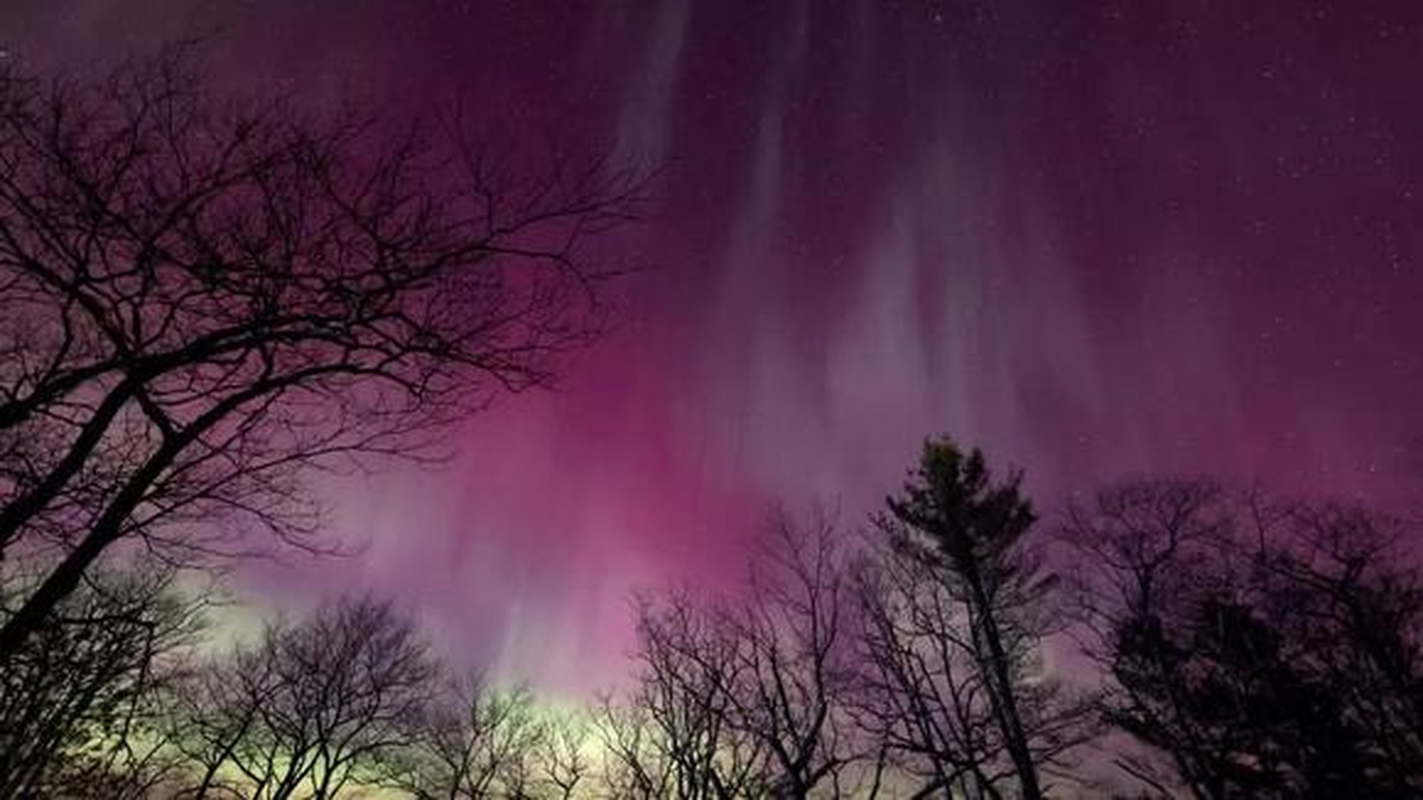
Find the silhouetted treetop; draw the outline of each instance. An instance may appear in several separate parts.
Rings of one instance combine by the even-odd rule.
[[[1003,481],[995,481],[981,450],[975,447],[966,453],[947,436],[926,441],[917,465],[899,495],[886,498],[889,515],[878,518],[882,526],[922,535],[938,554],[960,566],[981,562],[1017,542],[1035,523],[1036,515],[1029,500],[1021,492],[1021,473],[1011,472]]]

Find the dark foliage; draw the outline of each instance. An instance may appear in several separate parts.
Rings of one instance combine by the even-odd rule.
[[[1101,708],[1105,720],[1169,759],[1178,781],[1197,797],[1413,797],[1423,790],[1418,698],[1423,689],[1419,634],[1423,632],[1423,583],[1403,539],[1405,529],[1398,521],[1357,509],[1276,502],[1260,495],[1232,492],[1208,483],[1165,482],[1130,486],[1102,493],[1094,507],[1074,509],[1065,533],[1079,555],[1082,628],[1087,649],[1111,680]],[[1124,755],[1121,763],[1133,773],[1148,774],[1149,766]]]

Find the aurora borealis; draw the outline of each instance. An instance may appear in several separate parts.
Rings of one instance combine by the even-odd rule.
[[[420,607],[454,653],[557,688],[585,688],[616,676],[627,634],[627,593],[661,580],[718,580],[741,570],[743,542],[770,504],[835,499],[853,522],[897,482],[923,435],[945,430],[1026,469],[1040,504],[1136,473],[1221,473],[1295,489],[1399,500],[1418,485],[1415,437],[1423,431],[1423,252],[1418,176],[1423,175],[1423,9],[1409,2],[892,2],[888,0],[576,2],[17,0],[0,7],[3,58],[74,67],[209,31],[208,60],[221,84],[320,105],[351,97],[401,116],[458,103],[472,123],[535,158],[539,143],[660,167],[654,211],[619,242],[632,261],[652,266],[620,285],[621,327],[573,362],[558,392],[511,397],[468,423],[457,461],[437,471],[385,473],[332,485],[337,535],[368,547],[349,561],[244,568],[251,592],[279,603],[357,584]]]

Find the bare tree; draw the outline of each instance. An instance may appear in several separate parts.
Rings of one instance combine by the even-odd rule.
[[[638,681],[624,708],[604,710],[606,748],[623,763],[618,771],[642,795],[689,797],[768,796],[790,798],[846,794],[855,788],[865,756],[844,702],[851,687],[851,659],[854,653],[846,541],[825,512],[806,525],[778,512],[759,541],[747,581],[733,597],[704,598],[679,590],[644,597],[638,608]]]
[[[541,794],[557,800],[572,800],[585,787],[590,786],[595,765],[589,751],[592,742],[590,721],[576,709],[552,714],[544,718],[544,734],[538,750],[537,765],[537,782],[542,788]]]
[[[481,676],[471,676],[456,682],[445,691],[428,714],[419,735],[410,749],[409,762],[395,775],[394,785],[418,797],[481,800],[488,798],[522,798],[530,796],[537,780],[538,759],[551,734],[543,721],[537,717],[533,695],[524,686],[502,691],[489,686]]]
[[[436,688],[439,671],[413,624],[386,605],[369,599],[347,599],[323,607],[300,625],[269,624],[256,646],[238,648],[230,660],[215,662],[195,687],[187,713],[176,716],[186,736],[180,736],[181,747],[202,770],[198,783],[186,794],[191,797],[232,796],[278,800],[299,796],[323,800],[336,797],[350,783],[377,783],[388,774],[391,759],[417,736]]]
[[[233,651],[234,666],[212,660],[190,674],[168,710],[169,739],[187,774],[176,797],[200,799],[261,797],[258,786],[247,787],[239,759],[254,761],[259,737],[266,735],[262,728],[262,704],[270,701],[275,692],[275,681],[270,674],[270,664],[240,651]],[[275,752],[267,763],[274,767]]]
[[[600,718],[601,740],[612,760],[610,779],[618,791],[635,797],[692,800],[736,798],[763,793],[767,771],[765,750],[759,738],[734,723],[734,693],[741,684],[747,661],[741,651],[745,644],[721,623],[721,611],[685,592],[672,592],[639,600],[637,611],[638,644],[634,655],[639,667],[632,690],[616,704],[605,702]]]
[[[128,568],[100,570],[61,605],[51,624],[31,639],[0,674],[0,796],[48,796],[126,798],[143,797],[175,768],[160,732],[168,692],[180,675],[201,624],[202,600],[175,591],[172,571],[141,565]],[[13,576],[3,588],[7,601],[15,590]]]
[[[631,218],[640,182],[595,164],[586,169],[555,168],[548,179],[509,181],[456,135],[449,147],[361,120],[310,120],[279,103],[231,100],[210,94],[183,47],[91,82],[0,73],[0,552],[47,548],[60,556],[55,567],[0,626],[0,663],[11,658],[110,545],[133,536],[174,559],[254,547],[236,536],[253,528],[310,548],[322,516],[302,480],[312,469],[366,463],[361,457],[427,453],[439,429],[504,392],[545,384],[554,374],[558,355],[597,332],[600,316],[594,288],[614,271],[600,266],[589,239]]]
[[[644,704],[625,703],[612,694],[601,697],[595,709],[594,726],[597,746],[604,756],[598,770],[602,796],[644,800],[671,797],[675,767],[670,758],[659,726],[653,721],[650,709]]]
[[[746,597],[722,611],[721,623],[738,644],[734,651],[739,662],[736,681],[729,687],[728,724],[753,737],[768,754],[768,789],[775,797],[806,798],[819,789],[840,796],[849,790],[850,769],[866,757],[850,723],[847,706],[854,650],[847,544],[831,517],[822,510],[807,524],[800,524],[780,512],[773,517],[754,561]]]

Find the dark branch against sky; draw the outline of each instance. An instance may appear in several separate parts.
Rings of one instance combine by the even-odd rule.
[[[923,435],[944,430],[1025,467],[1044,504],[1103,480],[1138,473],[1224,472],[1309,491],[1360,493],[1389,502],[1410,485],[1408,444],[1423,428],[1423,208],[1416,180],[1423,175],[1423,8],[1408,2],[727,2],[495,2],[20,0],[0,6],[0,54],[32,67],[84,66],[215,30],[203,49],[220,85],[243,92],[280,92],[318,109],[355,99],[398,117],[456,109],[520,158],[608,149],[616,159],[663,165],[656,212],[621,244],[656,270],[626,285],[624,328],[580,360],[558,394],[519,397],[468,426],[458,462],[442,472],[388,474],[335,486],[345,533],[370,547],[358,562],[251,571],[254,590],[290,600],[356,582],[423,605],[457,651],[560,686],[586,686],[616,668],[627,636],[626,591],[673,575],[714,581],[740,568],[742,539],[774,497],[795,504],[834,494],[854,518],[895,484]]]

